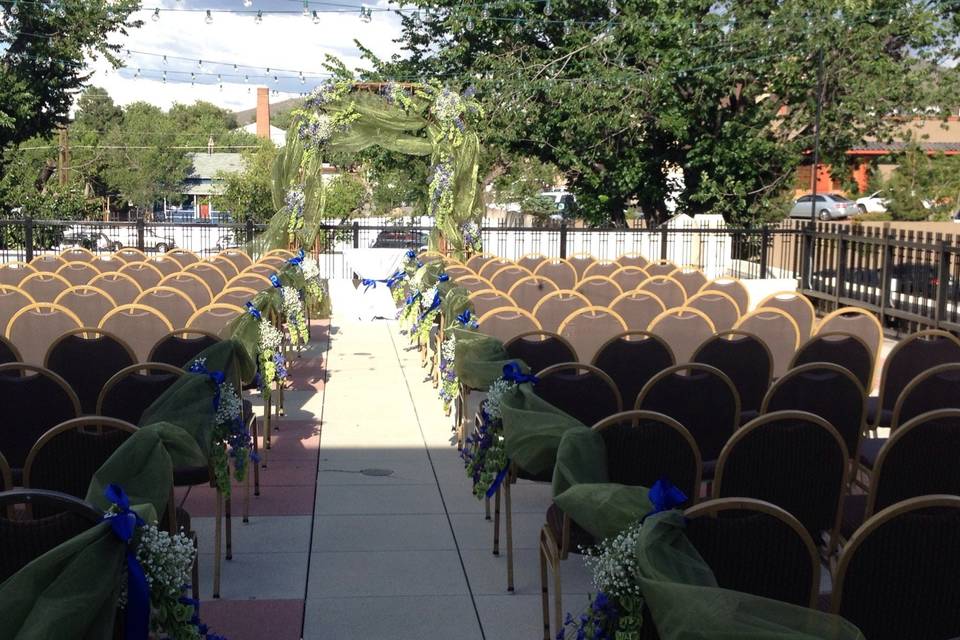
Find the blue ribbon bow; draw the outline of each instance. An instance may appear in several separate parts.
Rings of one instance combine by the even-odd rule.
[[[130,545],[135,529],[145,523],[136,513],[131,510],[129,497],[119,485],[109,484],[104,492],[105,497],[116,507],[116,512],[104,514],[102,520],[109,523],[113,534],[126,545],[126,560],[128,576],[126,618],[125,625],[125,636],[127,640],[141,640],[148,637],[150,614],[150,593],[144,570]]]
[[[411,249],[406,252],[406,256],[408,260],[412,260],[415,259],[417,254],[414,250]]]
[[[470,324],[471,317],[471,313],[470,309],[466,309],[460,314],[455,318],[461,325],[466,326]]]
[[[260,311],[255,307],[251,301],[246,302],[246,307],[249,314],[258,320],[262,320],[262,315]]]
[[[215,412],[219,409],[221,397],[220,385],[226,380],[225,374],[221,371],[216,371],[210,372],[203,361],[194,360],[187,371],[194,373],[207,375],[210,380],[215,384],[215,391],[213,399],[213,407]]]
[[[362,285],[365,286],[364,293],[371,288],[376,288],[378,280],[368,279],[362,279],[361,282]]]
[[[269,278],[272,284],[275,288],[281,288],[282,284],[277,274],[273,273]]]
[[[525,374],[517,362],[511,361],[504,365],[503,370],[503,378],[509,382],[520,384],[527,383],[536,384],[540,381],[534,374]]]
[[[670,482],[666,477],[662,477],[655,482],[648,492],[648,498],[654,508],[644,516],[643,520],[654,514],[674,509],[687,502],[688,498],[684,492]]]
[[[292,265],[300,265],[305,257],[305,253],[303,249],[300,249],[298,255],[288,260],[288,263]]]
[[[449,281],[450,277],[447,273],[443,273],[442,275],[441,273],[438,279],[438,282],[445,282]]]
[[[406,273],[400,270],[398,270],[391,276],[385,282],[388,288],[392,289],[402,280],[406,277]]]
[[[407,297],[405,301],[406,305],[409,306],[415,303],[422,294],[418,291],[413,294]]]
[[[429,307],[422,313],[420,315],[418,319],[418,323],[424,319],[428,314],[435,310],[439,307],[441,302],[441,298],[439,292],[435,292],[434,297]]]

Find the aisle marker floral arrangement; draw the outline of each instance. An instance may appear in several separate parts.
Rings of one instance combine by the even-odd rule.
[[[475,432],[466,437],[463,449],[460,454],[465,464],[466,474],[473,482],[473,493],[479,499],[492,496],[503,479],[509,466],[509,460],[506,454],[502,423],[501,402],[505,396],[515,392],[517,388],[517,382],[504,376],[491,383],[488,389],[486,398],[480,409],[480,423]]]
[[[308,341],[308,337],[307,326],[303,302],[300,291],[291,286],[283,286],[281,289],[283,304],[283,311],[287,321],[287,326],[290,336],[292,346],[303,347]]]

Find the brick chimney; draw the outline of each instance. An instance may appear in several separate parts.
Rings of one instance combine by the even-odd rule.
[[[269,93],[269,88],[265,87],[258,87],[257,92],[256,123],[256,135],[260,138],[270,140],[270,116]]]

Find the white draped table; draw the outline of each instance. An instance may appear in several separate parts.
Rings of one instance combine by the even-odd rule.
[[[389,290],[383,282],[377,282],[375,287],[366,288],[363,284],[355,289],[351,280],[330,282],[332,300],[335,313],[348,315],[363,320],[372,320],[378,318],[393,319],[396,315],[396,307]],[[348,272],[353,271],[360,279],[377,280],[385,280],[401,269],[406,257],[407,249],[385,248],[348,248],[343,250]]]

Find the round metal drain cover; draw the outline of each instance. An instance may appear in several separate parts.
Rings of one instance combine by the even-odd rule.
[[[395,471],[389,469],[373,468],[366,469],[362,469],[360,472],[361,474],[369,476],[388,476],[392,475]]]

